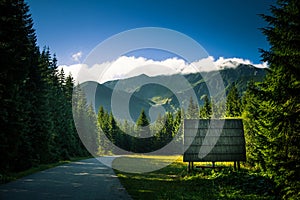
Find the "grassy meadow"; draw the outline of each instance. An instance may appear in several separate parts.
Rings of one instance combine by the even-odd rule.
[[[195,168],[193,172],[187,173],[187,163],[182,162],[182,157],[166,156],[129,156],[115,159],[113,165],[117,166],[122,162],[129,166],[136,167],[136,161],[139,160],[141,167],[150,163],[157,163],[174,161],[173,163],[159,170],[146,173],[127,173],[116,170],[115,171],[122,184],[133,199],[277,199],[274,183],[266,177],[261,175],[253,169],[250,169],[243,165],[241,167],[241,171],[233,171],[233,163],[216,163],[216,166],[223,168],[211,169],[208,168],[204,169]],[[194,163],[195,166],[200,165],[211,165],[211,163]]]

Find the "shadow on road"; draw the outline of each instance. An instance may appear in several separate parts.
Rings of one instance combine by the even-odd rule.
[[[36,173],[12,182],[0,186],[0,199],[131,199],[119,181],[113,170],[95,159],[95,158],[74,162]]]

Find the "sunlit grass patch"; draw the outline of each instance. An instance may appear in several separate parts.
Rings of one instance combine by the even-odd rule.
[[[113,167],[121,171],[132,172],[137,173],[141,173],[149,171],[154,171],[161,168],[165,167],[174,162],[179,162],[180,158],[182,161],[182,157],[174,155],[175,156],[168,156],[148,155],[143,156],[139,155],[132,155],[128,156],[123,156],[118,158],[113,161]]]
[[[167,166],[159,170],[146,173],[141,173],[137,174],[133,173],[125,173],[121,171],[115,170],[121,182],[133,199],[276,199],[274,192],[274,184],[269,180],[250,170],[243,166],[240,172],[233,171],[233,163],[217,163],[217,166],[223,166],[223,168],[218,170],[210,169],[197,169],[190,173],[187,172],[187,163],[184,163],[181,156],[130,156],[125,158],[117,158],[113,164],[117,164],[119,159],[129,159],[126,161],[130,162],[130,158],[140,159],[141,162],[167,162],[172,163]],[[211,165],[211,163],[202,163],[195,163],[195,165]],[[175,162],[169,162],[173,160]]]

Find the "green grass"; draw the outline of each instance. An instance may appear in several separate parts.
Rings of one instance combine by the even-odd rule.
[[[136,174],[130,173],[126,173],[116,170],[115,171],[121,182],[133,199],[214,199],[276,199],[274,184],[268,179],[251,170],[244,167],[238,172],[233,171],[232,167],[229,167],[227,163],[221,163],[225,167],[217,170],[209,169],[197,169],[191,173],[187,173],[187,164],[182,162],[182,158],[180,158],[170,165],[162,169],[153,172]],[[168,161],[172,158],[167,157],[138,157],[144,164],[148,162]],[[122,157],[116,159],[113,164],[116,165],[123,159],[128,159],[128,165],[130,165],[130,161],[133,157]]]
[[[69,163],[75,161],[91,158],[92,157],[73,157],[75,158],[70,158],[70,160],[60,161],[55,163],[45,164],[41,164],[31,168],[24,171],[12,173],[6,174],[4,175],[0,174],[0,184],[2,184],[10,182],[21,178],[34,173],[48,169],[61,165]]]
[[[158,96],[156,96],[152,98],[151,101],[153,101],[155,103],[160,105],[165,104],[170,100],[169,98],[165,98]]]

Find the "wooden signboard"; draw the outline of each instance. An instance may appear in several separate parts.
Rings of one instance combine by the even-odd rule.
[[[246,154],[244,133],[243,128],[243,124],[241,119],[197,119],[185,119],[184,122],[184,146],[185,152],[183,158],[183,162],[189,162],[189,169],[191,163],[193,166],[193,162],[213,162],[213,168],[215,162],[222,162],[233,161],[236,167],[236,161],[239,168],[239,161],[246,161]]]

